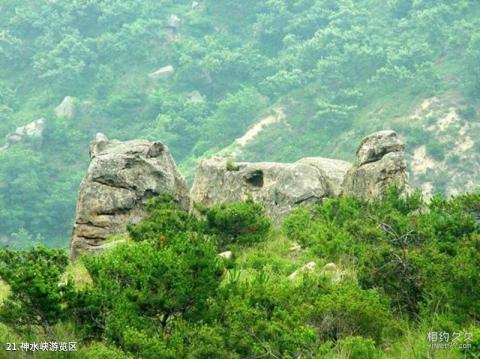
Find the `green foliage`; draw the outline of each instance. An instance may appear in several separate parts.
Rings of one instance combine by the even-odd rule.
[[[375,342],[372,340],[357,336],[351,336],[353,337],[348,337],[339,341],[337,345],[338,350],[340,354],[351,359],[375,359],[384,358],[384,356],[375,346]]]
[[[415,316],[421,312],[433,314],[449,313],[459,321],[478,318],[475,313],[480,293],[471,285],[477,280],[474,268],[478,266],[478,259],[472,254],[478,249],[478,224],[472,214],[478,211],[479,202],[478,195],[470,195],[447,200],[435,196],[428,205],[423,204],[419,195],[414,194],[403,197],[393,188],[383,201],[375,201],[364,203],[352,198],[342,198],[326,201],[311,211],[304,209],[298,210],[286,220],[284,227],[288,236],[311,248],[314,252],[330,261],[353,260],[357,264],[359,281],[364,288],[378,288],[390,298],[392,307],[399,313],[404,313]]]
[[[363,290],[355,283],[345,282],[333,287],[330,292],[318,298],[314,304],[313,315],[314,321],[320,325],[322,335],[326,340],[331,339],[335,340],[354,335],[359,335],[366,338],[370,338],[377,342],[392,335],[392,331],[394,327],[394,320],[389,308],[388,302],[383,298],[374,290]]]
[[[104,336],[131,351],[138,344],[136,336],[146,336],[162,343],[161,338],[174,327],[177,319],[197,320],[205,315],[209,298],[213,296],[218,288],[221,274],[221,264],[217,257],[217,252],[213,242],[201,234],[193,232],[179,232],[155,242],[146,239],[137,243],[119,245],[107,253],[97,256],[84,258],[85,265],[93,282],[93,286],[78,291],[73,301],[75,318],[86,334],[100,338]],[[94,322],[90,318],[96,318]]]
[[[426,357],[431,349],[425,338],[428,331],[464,332],[473,333],[472,350],[453,348],[438,357],[470,357],[476,350],[480,293],[478,289],[480,236],[478,218],[480,211],[480,194],[463,195],[446,200],[437,195],[426,205],[418,193],[404,195],[392,187],[382,199],[366,202],[348,197],[326,200],[321,204],[296,210],[285,222],[284,232],[303,246],[293,252],[289,247],[293,242],[265,224],[262,208],[251,201],[201,209],[197,219],[182,210],[171,196],[163,195],[149,203],[149,216],[129,231],[136,237],[97,255],[82,257],[90,281],[77,277],[77,284],[65,279],[66,255],[61,251],[36,248],[27,252],[4,250],[0,256],[0,276],[10,286],[0,311],[2,322],[18,328],[18,322],[35,334],[37,326],[50,336],[69,326],[81,345],[73,357],[114,358],[232,358],[277,357],[362,358],[409,357],[415,353]],[[223,236],[249,246],[231,246],[235,254],[227,269],[217,253],[216,241]],[[316,269],[293,278],[288,275],[312,259],[318,265],[333,261],[336,265],[334,272]],[[261,223],[262,233],[252,240],[251,229]],[[7,338],[10,329],[0,326],[0,336]],[[77,262],[68,272],[79,271]]]
[[[445,157],[445,153],[444,144],[443,144],[439,142],[431,142],[427,144],[427,148],[428,154],[434,158],[435,160],[442,161]]]
[[[262,206],[250,199],[248,201],[219,205],[207,209],[205,214],[207,227],[210,232],[218,236],[219,240],[219,246],[223,248],[231,244],[249,245],[260,242],[267,237],[271,224],[270,220],[266,216]]]
[[[237,171],[239,170],[239,166],[234,163],[233,160],[229,159],[226,162],[226,169],[229,171]]]
[[[82,359],[80,358],[102,359],[128,359],[133,357],[126,354],[122,351],[116,348],[107,346],[101,343],[97,343],[86,347],[80,348],[80,350],[72,357]]]
[[[68,263],[68,258],[63,250],[35,247],[27,251],[14,251],[7,249],[0,250],[0,278],[10,286],[11,291],[8,297],[4,300],[0,309],[0,320],[11,325],[18,330],[30,329],[33,325],[42,327],[46,335],[51,336],[53,325],[67,318],[68,313],[65,305],[72,288],[72,284],[69,280],[65,283],[61,281],[61,277],[65,270]]]
[[[470,41],[467,49],[465,63],[466,61],[465,82],[465,86],[468,94],[478,100],[480,92],[480,73],[478,68],[478,64],[480,60],[480,34],[473,34],[470,39]]]
[[[176,235],[181,232],[196,231],[200,229],[200,223],[196,217],[180,207],[180,205],[171,195],[165,194],[151,200],[147,205],[148,216],[139,225],[129,225],[128,230],[129,234],[134,241],[150,241],[157,242]]]
[[[35,237],[39,234],[50,244],[66,245],[75,206],[75,195],[89,160],[86,148],[95,132],[104,132],[109,138],[128,139],[142,137],[167,143],[178,163],[185,167],[199,158],[228,146],[263,115],[279,108],[284,109],[287,120],[268,127],[243,149],[245,160],[293,161],[310,154],[348,158],[353,152],[353,145],[362,134],[382,128],[394,127],[397,115],[404,117],[419,97],[465,92],[468,96],[465,105],[467,117],[473,117],[478,95],[478,2],[461,0],[444,3],[429,1],[392,0],[333,1],[329,0],[244,2],[240,5],[232,1],[203,1],[193,8],[190,0],[138,1],[11,1],[2,5],[0,19],[0,137],[12,132],[18,127],[42,116],[48,120],[43,142],[35,144],[33,150],[21,150],[18,144],[1,153],[0,180],[0,235],[13,243],[12,234],[24,229]],[[57,119],[53,110],[66,95],[75,96],[76,114],[73,120]],[[405,123],[402,129],[409,143],[419,144],[431,138],[431,132],[421,132],[412,123]],[[169,79],[153,80],[147,74],[170,64],[176,70]],[[24,175],[29,179],[18,187],[18,202],[11,193],[17,178]],[[429,146],[435,158],[443,159],[442,150]],[[179,26],[168,24],[172,14],[180,19]],[[16,176],[6,176],[14,168]]]

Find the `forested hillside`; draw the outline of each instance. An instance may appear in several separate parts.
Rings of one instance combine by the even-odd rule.
[[[36,240],[63,247],[69,238],[78,187],[88,164],[88,144],[97,132],[103,132],[110,138],[129,139],[141,137],[166,143],[187,177],[191,180],[196,159],[220,152],[238,159],[288,161],[312,155],[352,160],[355,144],[366,134],[378,129],[393,128],[405,136],[410,158],[413,181],[427,193],[442,192],[449,194],[474,189],[480,172],[480,155],[478,101],[480,89],[480,3],[475,0],[436,1],[432,0],[267,0],[263,1],[205,0],[2,0],[0,4],[0,137],[8,136],[0,152],[0,238],[3,244],[27,245]],[[33,135],[16,129],[41,118],[45,118],[45,128]],[[258,121],[266,125],[256,131],[246,132]]]

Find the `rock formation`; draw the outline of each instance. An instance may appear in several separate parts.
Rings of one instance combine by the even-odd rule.
[[[280,221],[293,207],[303,204],[320,202],[323,198],[335,195],[334,189],[342,180],[332,177],[332,171],[322,167],[321,160],[309,159],[316,164],[314,165],[300,161],[292,164],[280,163],[240,163],[232,164],[222,158],[213,158],[201,162],[198,167],[196,176],[191,192],[192,200],[205,206],[210,206],[215,204],[245,200],[250,197],[254,200],[261,203],[265,206],[266,212],[276,222]],[[344,161],[339,161],[340,167],[345,165]]]
[[[6,149],[12,145],[19,143],[28,143],[33,144],[37,143],[42,140],[44,131],[47,123],[46,119],[42,118],[31,122],[23,126],[18,127],[15,132],[11,133],[6,136],[6,142],[4,146],[0,150]]]
[[[299,269],[289,275],[288,278],[292,280],[297,278],[300,274],[305,273],[311,273],[315,271],[317,267],[317,265],[316,263],[312,261],[313,262],[309,262],[303,266]]]
[[[169,78],[174,74],[175,70],[173,66],[172,65],[168,65],[163,67],[162,67],[153,72],[148,75],[152,80],[164,80]]]
[[[167,25],[168,27],[173,29],[176,31],[178,30],[182,23],[182,20],[177,16],[173,14],[171,14],[167,20]]]
[[[98,251],[106,247],[105,240],[108,235],[125,232],[127,224],[139,222],[145,215],[144,203],[150,198],[161,193],[169,193],[176,197],[183,208],[190,209],[190,196],[193,201],[207,207],[218,204],[245,200],[249,198],[264,205],[267,214],[278,224],[294,207],[320,202],[327,198],[345,194],[367,199],[379,197],[391,183],[407,189],[408,178],[404,156],[404,144],[393,131],[380,131],[365,138],[357,150],[357,158],[354,165],[344,161],[315,157],[304,158],[294,163],[233,163],[224,158],[218,157],[201,161],[198,166],[196,177],[190,195],[184,180],[179,173],[167,147],[161,143],[138,140],[124,142],[108,140],[104,135],[98,134],[90,149],[91,162],[86,176],[81,184],[71,246],[71,251],[73,259],[82,251]]]
[[[76,111],[75,100],[74,98],[70,96],[66,96],[59,105],[55,108],[54,112],[57,117],[62,118],[72,119],[75,117]]]
[[[346,174],[343,184],[343,194],[354,195],[364,199],[369,199],[381,196],[389,185],[395,185],[401,188],[407,189],[408,183],[408,177],[404,152],[405,146],[395,131],[381,131],[370,135],[363,139],[357,151],[357,156],[355,164]]]
[[[183,208],[188,209],[190,205],[188,190],[185,181],[179,173],[167,147],[159,142],[150,142],[142,140],[137,140],[122,142],[114,140],[110,141],[103,134],[98,134],[90,149],[91,162],[87,173],[81,184],[77,205],[76,214],[71,243],[71,255],[73,259],[85,251],[93,251],[104,246],[105,239],[112,234],[126,232],[126,225],[139,222],[145,215],[145,203],[149,198],[162,193],[170,193],[177,199]]]
[[[329,191],[330,196],[336,196],[340,195],[342,189],[341,186],[343,182],[345,176],[348,171],[352,166],[349,162],[333,159],[318,157],[308,157],[300,160],[297,163],[307,164],[316,168],[320,171],[327,180]]]
[[[293,208],[302,204],[321,202],[324,198],[337,196],[342,194],[353,195],[366,199],[381,196],[387,187],[393,184],[402,187],[407,185],[408,178],[404,156],[404,145],[394,131],[380,131],[365,138],[357,150],[357,159],[354,165],[344,161],[317,157],[304,158],[292,164],[278,163],[230,163],[224,158],[207,159],[200,162],[191,193],[192,200],[206,207],[216,204],[244,200],[250,197],[265,206],[266,212],[277,224]]]

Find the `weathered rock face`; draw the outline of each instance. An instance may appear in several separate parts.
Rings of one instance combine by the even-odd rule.
[[[353,195],[365,199],[380,197],[389,185],[407,186],[408,178],[404,156],[404,145],[394,131],[382,131],[371,135],[364,139],[357,151],[357,160],[354,166],[345,161],[315,157],[304,158],[292,164],[276,163],[239,163],[227,165],[227,161],[219,157],[202,161],[199,165],[191,194],[192,200],[208,207],[217,204],[244,200],[250,197],[265,206],[266,212],[277,224],[293,207],[303,204],[320,202],[327,197],[334,197],[342,194]]]
[[[293,207],[303,204],[320,202],[323,198],[332,196],[330,178],[321,170],[315,166],[299,162],[291,164],[279,163],[239,163],[227,166],[227,160],[220,158],[213,158],[201,162],[198,167],[196,177],[191,192],[192,200],[205,206],[210,206],[216,204],[246,200],[249,197],[265,206],[266,213],[276,222],[282,219]]]
[[[103,245],[107,235],[126,232],[126,224],[138,223],[145,215],[145,203],[149,198],[162,193],[169,193],[176,197],[183,208],[188,209],[190,205],[188,189],[183,178],[179,173],[167,147],[159,142],[150,142],[142,140],[136,140],[124,142],[109,140],[104,135],[98,134],[90,149],[91,162],[86,176],[81,183],[71,244],[71,255],[73,259],[80,253],[86,251],[94,251]]]
[[[357,151],[357,157],[355,165],[347,172],[342,186],[344,194],[349,194],[357,196],[364,199],[369,199],[381,196],[389,185],[394,185],[408,189],[408,177],[404,152],[405,146],[395,131],[381,131],[366,137],[361,143]]]
[[[338,196],[341,192],[341,187],[345,176],[348,171],[352,167],[351,163],[341,160],[331,159],[319,157],[308,157],[300,160],[296,163],[301,163],[310,165],[318,169],[323,175],[327,180],[329,191],[329,196]]]

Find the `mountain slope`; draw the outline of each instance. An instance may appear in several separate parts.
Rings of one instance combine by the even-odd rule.
[[[238,159],[288,161],[314,155],[351,160],[355,144],[366,134],[380,129],[391,128],[403,134],[408,144],[414,183],[429,193],[440,192],[452,193],[474,189],[480,166],[478,136],[478,99],[480,92],[480,4],[476,1],[460,0],[441,3],[431,0],[338,0],[213,1],[159,1],[121,0],[31,1],[7,0],[0,7],[0,137],[14,132],[16,128],[42,117],[48,121],[41,142],[16,144],[0,152],[0,237],[4,243],[28,244],[36,238],[51,244],[64,245],[68,240],[79,183],[88,164],[88,143],[97,132],[103,132],[110,138],[128,139],[140,137],[161,140],[167,144],[186,175],[191,181],[196,159],[221,152],[276,109],[283,109],[285,117],[259,132],[236,153]],[[53,111],[67,95],[74,97],[74,116],[57,117]]]

